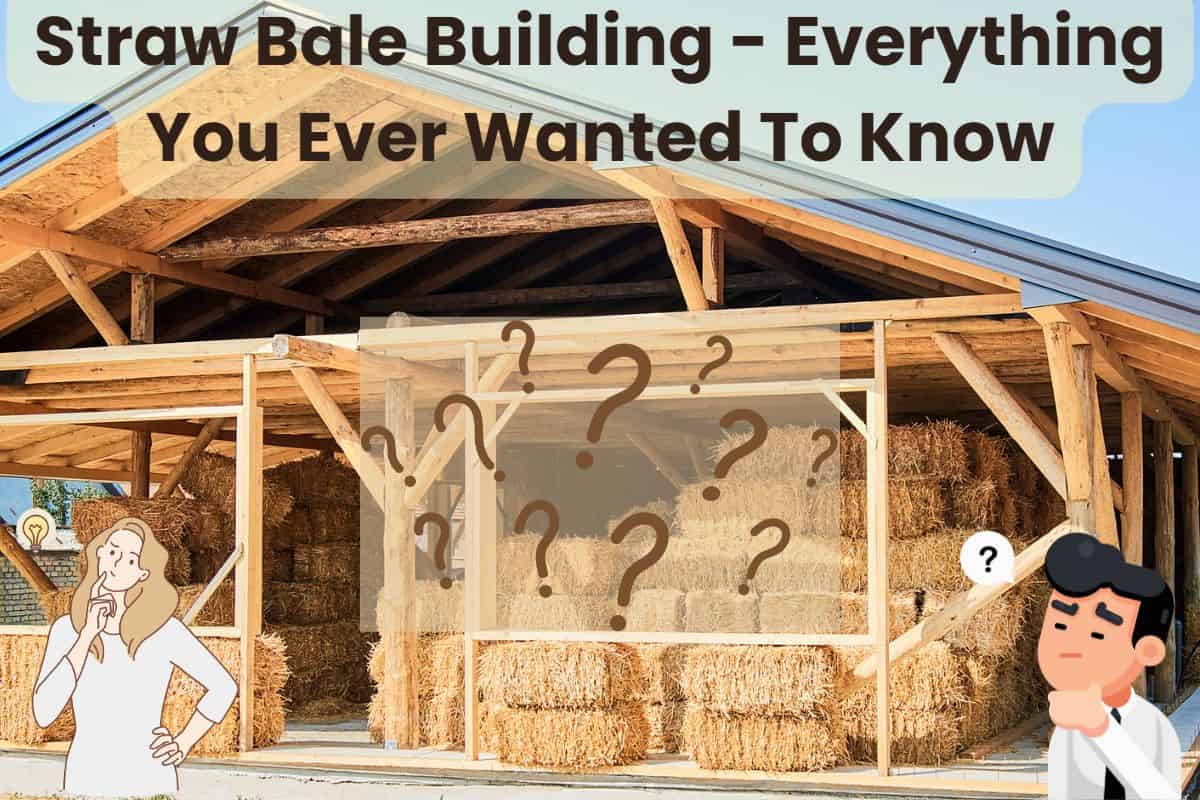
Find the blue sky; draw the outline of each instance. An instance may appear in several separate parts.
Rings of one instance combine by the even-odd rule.
[[[1104,106],[1092,114],[1085,127],[1083,176],[1074,190],[1064,198],[1048,200],[977,200],[927,199],[1004,224],[1194,280],[1200,280],[1200,261],[1192,240],[1200,215],[1200,207],[1193,193],[1200,182],[1200,90],[1195,80],[1183,99],[1166,104]],[[69,110],[66,105],[29,103],[14,95],[6,79],[0,82],[0,147],[12,143]],[[7,14],[6,0],[0,0],[0,20]],[[0,64],[3,60],[4,37],[0,36]]]

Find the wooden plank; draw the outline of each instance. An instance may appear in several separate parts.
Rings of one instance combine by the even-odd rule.
[[[136,345],[153,344],[155,335],[155,282],[153,277],[140,274],[131,275],[131,310],[129,343]],[[131,469],[134,475],[129,494],[135,498],[148,498],[150,483],[149,474],[151,469],[150,456],[153,445],[152,439],[153,435],[151,431],[133,431],[130,439]]]
[[[702,232],[702,282],[705,295],[711,305],[722,306],[725,302],[725,242],[724,233],[720,227],[703,227]]]
[[[1092,531],[1096,528],[1092,497],[1093,490],[1092,467],[1093,454],[1090,444],[1092,440],[1091,407],[1083,402],[1086,395],[1081,397],[1070,325],[1065,323],[1052,323],[1043,325],[1056,408],[1066,476],[1066,497],[1069,516],[1080,530]]]
[[[1154,457],[1155,496],[1154,566],[1178,599],[1178,589],[1175,579],[1176,546],[1173,442],[1170,422],[1157,419],[1154,423],[1153,451]],[[1166,645],[1167,658],[1153,669],[1154,675],[1155,701],[1168,703],[1175,696],[1176,686],[1175,658],[1176,640],[1173,624],[1169,630]]]
[[[162,251],[163,258],[174,263],[225,258],[245,258],[294,253],[310,253],[457,241],[470,238],[489,238],[554,232],[607,226],[654,223],[655,216],[647,202],[634,200],[609,202],[499,213],[425,219],[356,226],[329,227],[254,236],[224,237],[171,246]]]
[[[1177,602],[1184,622],[1184,652],[1189,654],[1196,642],[1200,640],[1200,465],[1197,461],[1197,445],[1184,445],[1182,449],[1181,502],[1180,534],[1182,538],[1183,559],[1182,596]]]
[[[220,432],[224,424],[224,419],[214,419],[208,421],[200,432],[192,441],[157,489],[155,497],[169,497],[177,488],[181,479],[196,457],[206,449]]]
[[[1143,565],[1143,520],[1144,516],[1143,463],[1144,449],[1141,395],[1133,391],[1121,394],[1122,468],[1122,485],[1124,493],[1124,504],[1121,522],[1121,540],[1123,556],[1129,564]]]
[[[238,432],[235,483],[235,534],[237,544],[245,555],[237,564],[235,579],[235,623],[240,633],[239,696],[239,750],[244,753],[253,749],[254,711],[255,640],[262,631],[263,557],[262,520],[262,454],[263,412],[258,403],[255,357],[247,355],[244,360],[244,393],[242,410],[238,417]]]
[[[874,652],[877,659],[876,681],[877,749],[877,768],[881,776],[889,776],[891,767],[891,726],[890,721],[888,644],[889,638],[888,541],[889,537],[888,421],[887,390],[886,321],[876,321],[874,325],[874,388],[867,393],[867,495],[868,556],[870,563],[869,630],[875,639]]]
[[[44,596],[57,590],[55,585],[33,558],[31,554],[22,547],[10,528],[5,525],[0,525],[0,552],[17,571],[40,596]]]
[[[0,415],[0,426],[38,427],[56,425],[94,425],[108,423],[132,424],[142,422],[150,422],[237,417],[240,406],[219,405],[187,407],[132,409],[90,412],[69,411],[42,413]]]
[[[40,254],[81,310],[94,326],[106,343],[111,346],[127,345],[131,342],[121,326],[67,256],[51,250],[41,250]]]

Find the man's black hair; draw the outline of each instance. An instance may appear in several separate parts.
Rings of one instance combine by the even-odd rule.
[[[1140,601],[1132,636],[1134,645],[1144,636],[1154,636],[1165,642],[1173,620],[1174,604],[1172,591],[1157,571],[1127,563],[1118,549],[1103,543],[1087,533],[1069,533],[1056,541],[1048,550],[1045,561],[1045,574],[1052,587],[1062,594],[1073,597],[1083,597],[1103,588],[1110,588],[1116,595]]]

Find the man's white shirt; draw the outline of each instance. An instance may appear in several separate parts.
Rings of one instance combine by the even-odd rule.
[[[1132,692],[1129,700],[1117,709],[1121,722],[1110,718],[1107,730],[1098,737],[1090,737],[1079,731],[1056,728],[1050,740],[1048,797],[1052,800],[1103,800],[1106,769],[1111,770],[1125,788],[1127,800],[1176,800],[1180,797],[1181,751],[1179,740],[1167,717],[1151,703]]]

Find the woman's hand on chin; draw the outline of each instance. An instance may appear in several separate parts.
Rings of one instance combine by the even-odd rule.
[[[111,595],[99,595],[104,582],[100,579],[93,588],[89,602],[84,626],[80,634],[89,644],[105,627],[109,619],[115,613],[115,601]]]
[[[185,749],[175,737],[171,735],[166,728],[159,726],[152,731],[155,737],[150,746],[154,758],[165,766],[173,767],[178,765],[187,757],[189,748]]]

